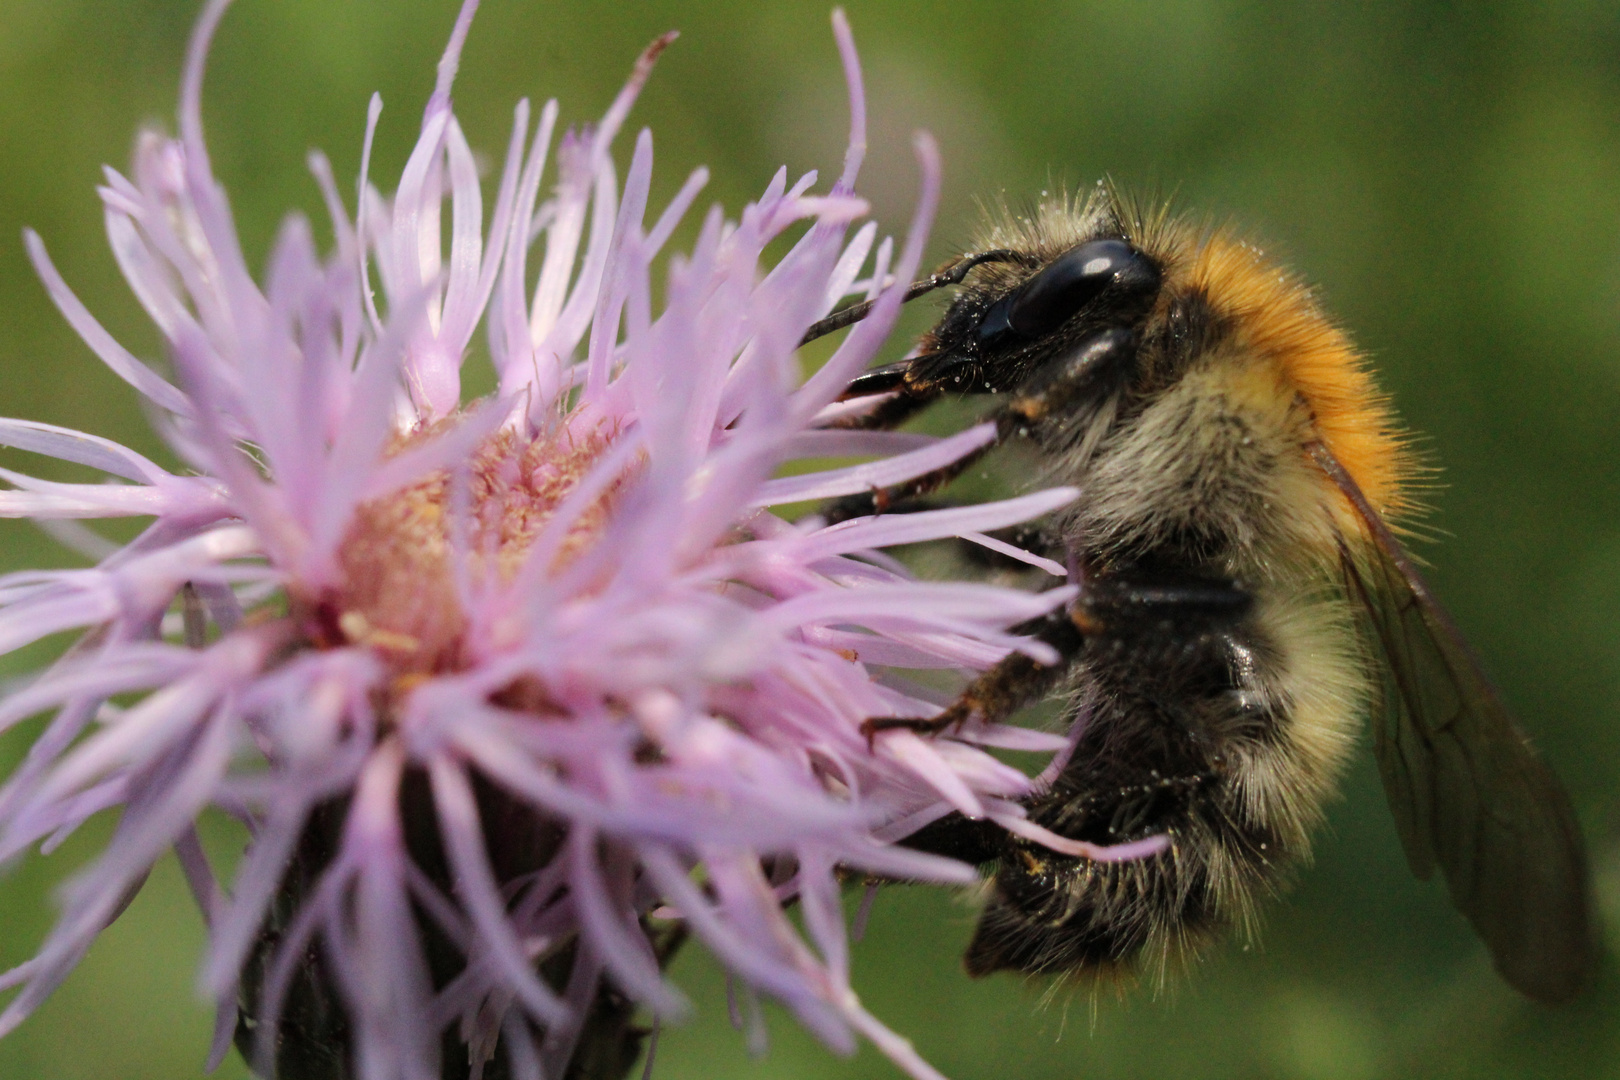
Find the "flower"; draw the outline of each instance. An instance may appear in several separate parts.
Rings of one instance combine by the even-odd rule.
[[[0,1034],[17,1026],[66,975],[167,850],[176,850],[211,932],[201,986],[219,1004],[215,1062],[241,1027],[261,1072],[276,1068],[278,1022],[298,995],[335,993],[355,1077],[438,1078],[445,1031],[468,1045],[475,1075],[499,1052],[517,1077],[560,1076],[611,990],[664,1019],[684,1011],[659,952],[687,930],[717,955],[742,995],[774,997],[837,1051],[866,1035],[915,1077],[937,1074],[862,1008],[851,987],[841,872],[970,883],[973,869],[893,843],[952,809],[1018,824],[1032,780],[986,753],[990,745],[1059,752],[1062,738],[985,724],[937,741],[901,729],[867,740],[868,716],[934,714],[940,703],[900,676],[905,669],[980,670],[1015,648],[1052,661],[1049,649],[1007,630],[1073,596],[914,580],[879,548],[1003,527],[1062,506],[1075,493],[1059,489],[994,504],[840,523],[791,522],[771,509],[917,477],[988,442],[989,424],[946,439],[830,428],[839,392],[882,346],[920,257],[937,190],[936,150],[919,136],[923,195],[901,254],[878,235],[853,187],[865,145],[861,82],[847,23],[833,16],[855,117],[842,176],[824,196],[780,173],[735,222],[710,210],[689,256],[669,258],[663,310],[653,306],[653,267],[705,182],[700,169],[648,226],[652,137],[640,132],[621,191],[610,147],[667,37],[652,45],[599,125],[561,136],[552,197],[539,200],[558,109],[520,104],[487,226],[476,161],[453,113],[450,90],[477,0],[463,3],[415,147],[390,198],[365,180],[380,104],[373,99],[354,219],[323,157],[310,158],[337,240],[325,258],[299,216],[282,227],[262,286],[250,275],[202,136],[200,100],[205,54],[229,0],[209,0],[187,55],[176,138],[143,135],[130,178],[109,170],[102,196],[117,264],[167,341],[173,381],[122,348],[75,297],[32,232],[26,245],[54,303],[103,361],[146,399],[185,474],[96,436],[23,420],[0,420],[0,443],[100,469],[108,483],[53,483],[1,469],[0,514],[46,521],[142,516],[152,524],[90,569],[29,571],[0,578],[0,650],[78,630],[66,656],[0,700],[0,728],[50,715],[33,749],[0,790],[0,859],[56,842],[102,810],[122,808],[109,848],[65,888],[62,916],[34,958],[0,978],[15,994],[0,1017]],[[807,326],[855,291],[878,302],[817,373],[800,381],[795,352]],[[219,885],[194,828],[210,807],[246,820],[253,838],[228,890]],[[494,397],[464,403],[459,372],[481,323],[499,381]],[[788,476],[783,465],[830,455],[875,460]],[[764,248],[799,222],[807,230],[773,266]]]

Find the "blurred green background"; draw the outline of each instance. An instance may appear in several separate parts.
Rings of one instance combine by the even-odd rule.
[[[863,185],[887,227],[903,228],[916,185],[907,133],[929,127],[945,152],[946,192],[934,257],[968,243],[978,197],[1019,199],[1055,184],[1085,185],[1105,173],[1243,223],[1308,276],[1375,359],[1401,410],[1446,471],[1433,522],[1453,537],[1425,549],[1436,585],[1573,793],[1588,835],[1610,942],[1620,926],[1620,362],[1620,6],[1612,3],[1372,4],[1169,2],[936,4],[849,0],[872,101],[872,151]],[[1167,999],[1053,1000],[1009,977],[970,983],[957,966],[973,911],[948,894],[885,889],[855,960],[864,1002],[951,1077],[1620,1077],[1620,984],[1610,963],[1590,995],[1560,1011],[1529,1005],[1504,987],[1438,885],[1410,881],[1367,754],[1363,753],[1319,843],[1317,864],[1272,912],[1262,946],[1225,949]],[[157,338],[116,276],[93,191],[103,162],[124,166],[138,125],[170,123],[180,57],[197,6],[189,0],[0,0],[0,412],[84,428],[162,455],[129,391],[97,364],[50,308],[21,251],[19,229],[38,228],[68,280],[122,341],[156,359]],[[847,115],[824,0],[587,3],[580,0],[488,0],[472,33],[455,97],[471,142],[499,160],[516,98],[561,98],[565,120],[598,115],[646,41],[671,26],[682,30],[632,117],[658,135],[657,203],[700,162],[714,170],[709,194],[735,212],[781,164],[836,172]],[[206,110],[215,168],[229,188],[250,258],[258,263],[286,209],[319,210],[304,152],[323,147],[343,178],[355,175],[368,94],[379,89],[386,103],[373,177],[398,177],[455,10],[451,0],[237,0],[212,55]],[[0,1044],[0,1079],[177,1080],[201,1076],[210,1017],[191,992],[203,931],[171,862],[37,1017]],[[769,1057],[751,1061],[729,1028],[718,969],[693,948],[674,972],[700,1006],[694,1023],[664,1033],[655,1076],[667,1079],[895,1076],[872,1049],[838,1060],[774,1012]],[[106,834],[104,825],[49,859],[27,861],[0,880],[0,965],[25,959],[49,924],[52,886]],[[64,555],[30,527],[9,524],[0,536],[3,569],[62,562]],[[0,740],[0,765],[14,762],[24,742]],[[238,839],[219,826],[208,839],[223,848]],[[247,1076],[234,1055],[218,1075]]]

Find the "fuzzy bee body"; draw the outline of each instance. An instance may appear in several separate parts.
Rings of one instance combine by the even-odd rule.
[[[1283,388],[1291,356],[1244,338],[1244,315],[1199,278],[1210,262],[1230,255],[1185,226],[1163,221],[1131,238],[1161,273],[1155,305],[1142,313],[1136,352],[1090,407],[1043,419],[1031,433],[1047,459],[1050,480],[1079,487],[1085,495],[1057,526],[1095,582],[1085,603],[1101,630],[1082,650],[1068,682],[1075,714],[1086,719],[1071,764],[1030,808],[1032,820],[1066,837],[1108,845],[1168,834],[1171,847],[1148,860],[1105,863],[1067,857],[1018,839],[999,858],[992,895],[966,959],[970,971],[1111,971],[1140,959],[1162,973],[1234,925],[1252,930],[1255,898],[1272,891],[1309,851],[1309,834],[1342,767],[1369,694],[1351,610],[1338,585],[1339,557],[1329,487],[1302,450],[1315,435],[1308,406]],[[1132,585],[1170,581],[1234,583],[1205,604],[1178,605],[1173,614],[1128,611]],[[1051,239],[1064,249],[1119,222],[1090,224]],[[1284,348],[1345,347],[1334,334],[1284,344]],[[1290,282],[1270,302],[1310,302]]]
[[[992,865],[989,898],[965,961],[973,975],[1005,969],[1091,978],[1146,969],[1160,977],[1233,928],[1252,932],[1259,899],[1276,891],[1309,855],[1310,837],[1370,709],[1387,791],[1415,871],[1441,866],[1457,906],[1475,923],[1508,980],[1532,997],[1558,1001],[1578,991],[1594,964],[1583,853],[1566,796],[1526,742],[1384,522],[1407,512],[1415,467],[1392,416],[1350,341],[1322,314],[1308,290],[1229,233],[1134,208],[1103,188],[1084,207],[1048,206],[1034,219],[999,227],[953,282],[962,288],[913,358],[862,377],[850,394],[887,393],[872,422],[889,424],[945,392],[998,393],[998,432],[1033,442],[1049,481],[1078,487],[1082,496],[1051,523],[1054,553],[1076,568],[1081,599],[1039,631],[1069,659],[1060,669],[1012,656],[934,720],[875,719],[870,728],[950,726],[1002,718],[1035,696],[1064,693],[1074,732],[1069,764],[1026,806],[1032,823],[1065,838],[1106,846],[1164,835],[1169,846],[1143,860],[1098,862],[959,818],[940,822],[908,842]],[[959,465],[884,498],[919,494],[949,479]],[[833,517],[874,509],[846,504]]]

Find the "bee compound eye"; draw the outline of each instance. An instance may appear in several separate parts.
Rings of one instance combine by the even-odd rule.
[[[1066,252],[1036,274],[1010,298],[1005,317],[1009,328],[1024,338],[1038,338],[1056,330],[1111,286],[1136,294],[1150,294],[1158,290],[1160,271],[1141,251],[1124,239],[1111,238],[1085,242]]]

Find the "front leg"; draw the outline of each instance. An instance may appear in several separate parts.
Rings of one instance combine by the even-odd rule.
[[[996,426],[993,440],[945,466],[888,488],[835,500],[822,514],[829,524],[888,511],[894,505],[937,491],[973,466],[994,448],[1011,439],[1026,436],[1037,426],[1064,414],[1105,380],[1135,358],[1138,342],[1134,331],[1113,329],[1098,333],[1007,398],[988,418]],[[880,372],[885,379],[899,378],[906,387],[895,401],[906,402],[918,395],[940,396],[949,386],[944,374],[930,382],[917,375],[917,364],[932,357],[917,357],[899,374]]]

